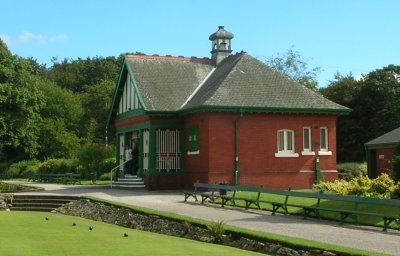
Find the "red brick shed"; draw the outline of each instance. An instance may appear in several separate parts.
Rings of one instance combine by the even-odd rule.
[[[233,34],[226,31],[222,26],[208,38],[212,41],[212,58],[192,58],[153,55],[126,55],[113,98],[113,102],[108,121],[116,130],[118,161],[123,162],[126,145],[133,143],[138,146],[137,166],[138,174],[142,178],[149,189],[191,187],[194,181],[238,183],[242,185],[275,188],[310,188],[316,179],[315,165],[318,158],[320,166],[320,175],[322,180],[332,180],[337,178],[336,163],[336,120],[338,115],[347,113],[348,109],[326,99],[319,94],[301,85],[287,77],[273,70],[246,52],[231,54],[231,41]]]
[[[393,130],[366,143],[365,144],[367,155],[367,160],[368,176],[371,178],[375,178],[383,173],[390,173],[392,170],[392,166],[391,162],[394,156],[394,148],[400,144],[400,127]]]

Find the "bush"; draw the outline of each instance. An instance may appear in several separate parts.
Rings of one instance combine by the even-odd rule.
[[[80,171],[83,178],[91,178],[91,173],[95,172],[100,177],[103,173],[108,172],[115,166],[115,158],[114,147],[106,147],[94,144],[89,144],[82,148],[78,154],[78,159],[80,167]]]
[[[27,178],[34,174],[38,172],[38,168],[40,167],[40,162],[36,160],[25,160],[10,165],[8,169],[7,174],[14,178]]]
[[[78,173],[78,163],[76,160],[72,159],[48,159],[39,166],[38,172],[43,173]]]
[[[110,174],[110,172],[106,172],[102,174],[101,174],[99,178],[99,180],[110,180],[111,179]]]
[[[367,173],[367,164],[366,162],[360,163],[350,162],[348,163],[342,163],[337,165],[337,170],[339,174],[339,178],[342,179],[349,181],[354,178],[360,176],[365,176]]]
[[[372,180],[365,176],[359,176],[349,181],[343,180],[338,180],[331,182],[323,182],[312,187],[317,190],[325,190],[330,191],[337,194],[346,195],[357,195],[366,197],[387,198],[394,198],[400,196],[400,181],[396,185],[389,175],[385,174],[381,174],[378,178]]]
[[[395,183],[391,177],[388,174],[384,173],[377,177],[378,178],[372,180],[369,191],[367,192],[371,193],[370,197],[377,197],[390,198],[390,197],[392,193],[395,189]]]

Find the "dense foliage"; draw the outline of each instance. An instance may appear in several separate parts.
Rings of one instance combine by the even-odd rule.
[[[366,162],[360,163],[351,162],[347,163],[343,163],[337,164],[337,169],[339,176],[339,178],[344,180],[349,181],[356,177],[360,176],[367,175],[367,164]]]
[[[38,159],[42,161],[53,158],[75,158],[81,148],[90,143],[104,144],[106,121],[108,110],[111,104],[113,90],[116,81],[123,56],[106,58],[98,57],[83,59],[58,61],[54,58],[52,67],[48,68],[39,64],[32,58],[23,58],[12,54],[0,39],[0,162],[7,162],[11,163],[23,160]]]

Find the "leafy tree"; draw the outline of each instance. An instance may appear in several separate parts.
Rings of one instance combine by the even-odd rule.
[[[38,79],[32,75],[32,63],[20,57],[12,55],[5,44],[0,39],[0,107],[2,111],[0,113],[0,159],[20,159],[33,157],[37,154],[39,146],[38,140],[39,134],[39,128],[37,124],[41,122],[40,110],[43,105],[43,96],[38,87]]]
[[[108,112],[112,102],[112,97],[115,85],[114,81],[106,80],[95,86],[91,86],[88,88],[86,93],[82,95],[82,106],[84,107],[85,113],[84,118],[85,122],[83,126],[86,130],[86,134],[91,134],[93,138],[100,139],[104,139]]]
[[[71,91],[80,93],[84,92],[91,86],[99,84],[104,80],[109,80],[114,81],[117,79],[121,60],[120,58],[110,57],[105,58],[96,56],[97,57],[83,59],[79,58],[76,60],[71,60],[65,59],[60,62],[55,58],[53,58],[53,65],[48,72],[48,78],[63,88],[69,89]]]
[[[294,51],[292,47],[284,54],[279,54],[270,57],[264,62],[269,66],[274,69],[290,77],[294,80],[307,87],[313,90],[317,90],[318,86],[317,76],[321,71],[320,67],[309,68],[306,60],[302,57],[298,51]]]

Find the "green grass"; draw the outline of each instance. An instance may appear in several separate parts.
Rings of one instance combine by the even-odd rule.
[[[243,234],[248,237],[252,237],[271,242],[274,242],[290,246],[288,247],[302,248],[330,250],[346,253],[352,255],[375,256],[381,256],[386,254],[372,252],[340,246],[313,241],[300,238],[296,238],[280,235],[264,232],[250,230],[229,225],[225,225],[224,228],[227,232],[233,232],[237,234]],[[213,222],[203,220],[189,217],[173,213],[160,211],[142,207],[130,205],[122,203],[114,202],[89,196],[85,197],[86,198],[94,201],[101,202],[107,204],[128,208],[140,213],[159,216],[164,217],[170,219],[181,221],[186,221],[194,224],[201,225],[205,227],[213,224]]]
[[[111,184],[111,181],[109,180],[95,180],[97,181],[93,184],[91,180],[82,180],[81,183],[81,185],[107,185]],[[79,185],[79,183],[76,184]]]
[[[51,256],[68,255],[80,256],[93,255],[99,256],[104,255],[117,255],[119,256],[130,255],[140,256],[157,255],[173,256],[178,255],[191,255],[195,256],[199,255],[227,255],[231,256],[262,255],[257,253],[241,250],[235,248],[213,244],[209,244],[191,240],[125,228],[100,222],[93,221],[75,217],[49,213],[27,212],[17,212],[0,212],[0,255],[5,256],[17,256],[21,255],[38,256],[53,255]],[[124,237],[124,233],[128,233],[128,237]],[[89,226],[93,227],[92,231],[89,230]],[[71,224],[76,222],[76,227]],[[44,219],[48,216],[48,220]]]
[[[361,204],[361,202],[358,206],[358,211],[363,211],[377,213],[384,213],[390,215],[396,215],[400,214],[400,210],[398,207],[390,206],[379,206],[368,204]],[[321,200],[320,206],[326,208],[332,208],[354,210],[354,203],[335,201],[325,200]],[[383,227],[383,222],[382,218],[380,218],[369,216],[358,216],[358,223],[361,224],[374,226]],[[289,197],[288,203],[293,203],[298,205],[311,206],[315,206],[317,202],[317,199],[298,197]],[[270,201],[277,202],[284,202],[286,196],[270,194],[262,193],[260,196],[260,200]],[[321,211],[320,214],[322,218],[340,221],[340,214],[333,212]],[[248,192],[237,192],[237,197],[244,198],[255,198],[257,193]],[[288,213],[302,215],[302,209],[295,207],[288,207]],[[262,203],[261,202],[260,207],[265,210],[272,211],[272,204]],[[245,205],[244,201],[240,200],[236,200],[236,205],[244,207]],[[398,224],[392,223],[390,227],[393,228],[398,228]],[[351,221],[353,219],[347,219]]]

